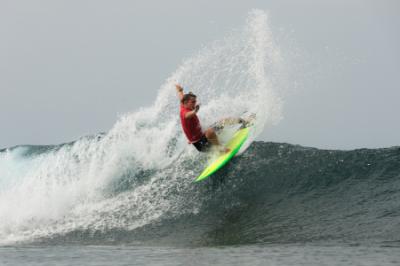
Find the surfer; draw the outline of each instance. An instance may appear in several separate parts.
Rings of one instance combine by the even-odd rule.
[[[231,150],[221,145],[218,139],[216,132],[217,129],[222,128],[225,123],[232,123],[233,121],[241,123],[244,120],[240,118],[239,119],[229,118],[224,120],[220,122],[214,127],[209,128],[203,132],[201,128],[200,122],[197,116],[197,112],[200,110],[200,105],[196,104],[198,98],[191,92],[184,94],[182,85],[176,84],[175,86],[181,103],[180,108],[180,117],[183,130],[190,144],[193,144],[198,151],[202,152],[206,152],[213,146],[217,147],[219,151],[225,153]]]

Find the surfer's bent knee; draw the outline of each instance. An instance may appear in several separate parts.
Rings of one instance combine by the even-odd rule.
[[[216,134],[214,129],[213,128],[209,128],[205,131],[204,135],[205,134],[207,138],[208,138],[212,137]]]

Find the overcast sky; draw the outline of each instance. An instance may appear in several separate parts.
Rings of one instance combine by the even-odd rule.
[[[0,148],[21,144],[53,144],[71,141],[84,135],[107,131],[114,125],[118,115],[152,104],[159,88],[184,59],[194,54],[207,43],[222,38],[231,30],[243,26],[248,12],[253,8],[265,9],[269,15],[270,27],[287,62],[292,65],[292,88],[284,94],[283,120],[276,126],[265,131],[258,140],[283,142],[323,148],[343,149],[384,147],[400,145],[400,1],[357,1],[353,0],[315,1],[227,1],[87,1],[83,0],[37,1],[0,0],[0,126]]]

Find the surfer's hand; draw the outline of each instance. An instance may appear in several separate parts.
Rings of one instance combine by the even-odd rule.
[[[195,108],[195,112],[197,113],[199,111],[200,107],[200,105],[196,105]]]
[[[181,85],[177,84],[175,84],[176,90],[179,92],[183,92],[183,87]]]

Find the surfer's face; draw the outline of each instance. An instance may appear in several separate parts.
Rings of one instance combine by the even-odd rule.
[[[185,107],[191,110],[195,109],[196,103],[196,98],[192,97],[194,98],[190,98],[185,104]]]

